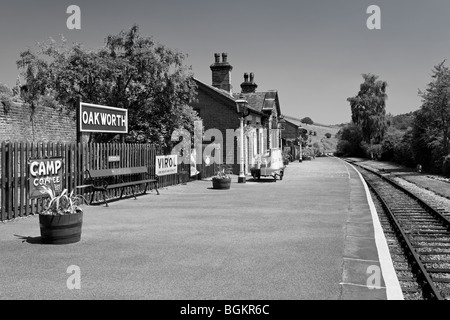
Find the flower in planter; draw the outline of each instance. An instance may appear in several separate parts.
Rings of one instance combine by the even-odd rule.
[[[79,195],[75,195],[73,189],[69,194],[67,188],[62,191],[57,191],[53,183],[48,186],[46,185],[42,186],[43,191],[49,196],[46,203],[44,211],[39,214],[46,215],[65,215],[78,213],[83,212],[82,208],[79,206],[85,201],[83,196]]]
[[[230,189],[231,181],[232,167],[229,165],[220,165],[218,171],[217,169],[216,175],[212,177],[213,190],[214,189]]]
[[[232,169],[231,165],[219,165],[219,167],[217,171],[215,176],[213,176],[213,179],[231,179]]]

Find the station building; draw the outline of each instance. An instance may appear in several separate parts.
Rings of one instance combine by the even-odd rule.
[[[282,137],[282,142],[283,150],[290,153],[293,161],[300,158],[300,154],[302,150],[301,147],[301,143],[299,138],[303,130],[305,130],[302,125],[301,120],[293,117],[288,116],[284,116],[285,123],[284,128],[281,133]]]
[[[212,82],[209,84],[194,78],[198,88],[197,102],[192,105],[193,109],[198,113],[203,122],[205,133],[210,129],[217,129],[222,133],[223,141],[218,141],[217,137],[210,137],[206,135],[203,140],[203,144],[218,143],[222,148],[221,152],[223,163],[232,165],[234,174],[239,174],[240,160],[240,136],[239,132],[241,115],[238,111],[236,101],[243,99],[248,102],[248,115],[244,120],[244,151],[245,173],[248,174],[251,168],[257,164],[262,154],[270,148],[279,148],[281,143],[281,132],[280,128],[281,108],[277,90],[257,91],[258,86],[255,82],[254,73],[244,73],[244,80],[240,85],[241,91],[236,93],[232,92],[231,78],[232,66],[228,61],[226,52],[221,54],[216,53],[214,62],[210,67],[212,74]]]

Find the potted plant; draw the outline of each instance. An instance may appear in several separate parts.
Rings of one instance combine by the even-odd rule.
[[[81,235],[83,215],[83,211],[80,206],[85,201],[83,197],[79,195],[75,195],[72,190],[69,195],[67,188],[62,191],[57,191],[53,183],[48,186],[42,186],[43,192],[48,195],[44,208],[45,208],[39,215],[41,238],[41,243],[46,244],[65,244],[74,243],[80,241]]]
[[[231,178],[232,170],[230,165],[220,165],[217,171],[215,176],[212,177],[213,189],[230,189],[231,183]]]
[[[284,165],[288,165],[291,161],[291,156],[289,152],[283,152],[283,163]]]

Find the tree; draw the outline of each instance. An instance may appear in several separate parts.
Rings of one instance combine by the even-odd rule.
[[[328,132],[325,134],[325,136],[328,140],[329,139],[332,137],[332,134]]]
[[[8,113],[12,106],[12,102],[13,92],[9,87],[1,83],[0,84],[0,105],[3,109],[3,112]]]
[[[166,146],[170,144],[170,138],[173,131],[181,127],[189,130],[193,130],[193,120],[198,119],[196,112],[190,107],[196,96],[196,87],[190,68],[183,65],[185,56],[181,53],[156,43],[150,37],[144,37],[139,34],[139,28],[135,25],[130,30],[122,31],[116,35],[109,35],[103,48],[96,50],[87,50],[80,44],[68,45],[64,38],[59,44],[55,41],[40,44],[36,53],[31,50],[22,52],[17,63],[25,82],[23,93],[24,101],[34,108],[42,102],[71,111],[75,110],[78,96],[84,102],[129,109],[129,133],[126,138],[127,142],[159,143]],[[96,142],[115,138],[109,135],[95,135]]]
[[[367,144],[376,143],[380,143],[384,136],[387,126],[386,121],[385,102],[387,98],[386,90],[387,84],[385,81],[377,80],[378,76],[370,74],[363,74],[364,82],[360,85],[360,90],[356,96],[347,99],[350,103],[352,115],[352,121],[361,128],[363,139]]]
[[[363,139],[362,133],[360,127],[352,123],[351,123],[340,129],[336,135],[337,140],[338,138],[337,149],[337,155],[352,156],[360,156],[365,155],[361,146]]]
[[[415,125],[417,130],[419,125],[423,130],[428,139],[427,144],[433,149],[442,148],[442,153],[446,154],[450,153],[449,147],[450,123],[450,69],[444,65],[445,60],[434,67],[432,77],[434,80],[428,84],[426,91],[424,92],[419,91],[419,94],[422,98],[422,105],[416,117]]]
[[[304,117],[306,118],[301,119],[301,123],[309,124],[310,125],[314,124],[313,120],[309,117]]]
[[[299,131],[299,135],[298,140],[300,145],[304,148],[306,147],[309,139],[308,130],[304,128],[300,128]]]

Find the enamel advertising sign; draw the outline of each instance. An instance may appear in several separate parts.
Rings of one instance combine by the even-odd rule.
[[[156,156],[156,163],[155,174],[158,176],[168,175],[173,174],[177,174],[177,155],[167,155],[165,156]]]
[[[56,191],[61,191],[63,182],[63,158],[52,158],[50,159],[32,159],[28,161],[29,165],[29,194],[31,199],[36,198],[42,197],[47,195],[43,190],[42,186],[49,186],[53,184]]]

